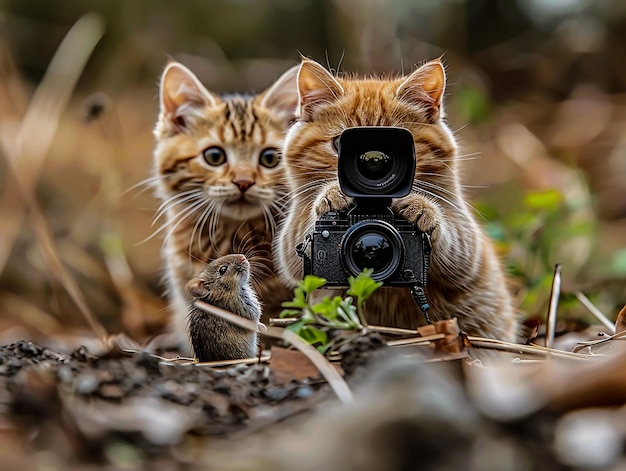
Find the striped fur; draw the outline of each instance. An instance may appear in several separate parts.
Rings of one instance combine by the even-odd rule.
[[[168,297],[172,314],[171,327],[181,348],[188,352],[187,303],[184,287],[187,281],[201,273],[206,262],[223,255],[243,252],[251,262],[252,275],[266,312],[280,310],[280,304],[290,294],[275,274],[271,254],[271,244],[287,190],[282,161],[272,168],[262,165],[261,154],[268,149],[276,149],[279,157],[286,130],[294,115],[297,98],[295,83],[295,68],[285,73],[275,84],[262,94],[252,96],[238,95],[218,96],[206,90],[189,70],[180,64],[172,62],[164,71],[160,86],[161,110],[155,130],[154,179],[157,195],[163,202],[155,219],[162,221],[161,231],[165,234],[162,252]],[[226,157],[220,165],[211,165],[202,153],[213,146],[223,149]]]
[[[291,210],[275,241],[275,254],[282,277],[289,286],[302,278],[302,262],[295,252],[295,247],[312,230],[319,215],[331,209],[344,209],[352,203],[339,189],[337,178],[337,154],[332,142],[346,128],[356,126],[397,126],[409,129],[414,136],[417,164],[412,194],[393,201],[392,210],[432,235],[433,250],[427,292],[432,307],[430,316],[436,320],[456,317],[465,333],[515,341],[518,325],[501,266],[490,241],[475,221],[471,209],[465,200],[459,178],[454,137],[443,121],[442,97],[445,86],[445,72],[439,60],[425,64],[409,76],[396,79],[379,79],[335,78],[315,61],[303,60],[298,76],[299,110],[296,124],[290,128],[283,150],[286,170],[291,187]],[[383,288],[367,304],[367,318],[370,323],[406,327],[417,327],[423,319],[407,288]],[[323,295],[335,294],[327,291]]]

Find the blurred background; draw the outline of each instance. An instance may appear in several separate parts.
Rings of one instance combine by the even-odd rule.
[[[163,0],[0,0],[0,344],[27,339],[73,347],[94,333],[86,321],[90,314],[111,333],[123,332],[142,342],[160,330],[166,317],[161,283],[160,239],[151,225],[158,204],[147,187],[138,183],[150,176],[153,126],[158,112],[158,78],[169,57],[190,67],[207,87],[216,92],[260,92],[304,54],[340,73],[407,73],[417,64],[443,55],[449,75],[445,109],[461,148],[467,195],[507,263],[519,306],[527,318],[544,318],[555,264],[562,263],[564,281],[559,318],[579,324],[592,320],[574,295],[581,290],[611,319],[626,302],[626,26],[626,3],[616,0],[189,0],[174,2]]]

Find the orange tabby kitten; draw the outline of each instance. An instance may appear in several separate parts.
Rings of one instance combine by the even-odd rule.
[[[358,126],[394,126],[407,128],[414,137],[417,163],[412,192],[408,196],[392,200],[392,211],[414,224],[422,231],[431,233],[432,247],[431,264],[426,292],[431,306],[430,316],[435,320],[457,317],[461,328],[470,335],[480,335],[512,341],[516,339],[517,322],[500,264],[490,241],[477,224],[464,198],[458,174],[457,150],[453,136],[443,120],[442,98],[445,86],[445,71],[440,60],[428,62],[406,77],[395,79],[343,79],[334,77],[318,63],[305,59],[301,64],[297,79],[299,106],[297,121],[289,130],[283,150],[287,174],[293,193],[292,205],[287,219],[275,240],[276,256],[283,280],[291,286],[302,277],[302,259],[297,256],[295,248],[314,227],[315,220],[326,211],[346,209],[353,201],[340,191],[337,176],[337,152],[334,141],[346,128]],[[382,288],[368,301],[366,317],[373,324],[393,325],[413,328],[423,323],[423,318],[407,288]]]
[[[220,97],[206,90],[192,72],[179,63],[170,63],[163,72],[160,88],[160,113],[155,132],[154,170],[157,194],[163,202],[156,217],[167,219],[163,227],[166,231],[162,254],[165,265],[168,295],[172,311],[171,327],[181,348],[189,352],[187,321],[187,300],[184,290],[185,283],[202,271],[206,261],[247,248],[253,250],[252,263],[263,282],[257,288],[267,311],[279,311],[281,302],[289,297],[289,292],[274,273],[271,257],[271,240],[281,211],[280,202],[287,190],[280,150],[289,124],[294,118],[297,101],[295,82],[297,66],[288,71],[263,93],[255,96],[232,95]]]

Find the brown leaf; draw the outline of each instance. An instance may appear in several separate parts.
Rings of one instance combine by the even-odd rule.
[[[522,333],[525,338],[524,344],[529,344],[535,340],[538,336],[541,325],[541,319],[528,319],[523,322],[522,327]]]
[[[418,333],[424,337],[439,334],[445,334],[444,338],[433,341],[437,352],[455,353],[461,353],[465,348],[463,340],[460,334],[461,333],[456,318],[438,321],[437,321],[432,324],[418,328]]]
[[[299,351],[286,349],[280,347],[272,346],[271,350],[270,369],[273,375],[273,382],[277,384],[284,384],[293,379],[299,380],[303,380],[309,377],[316,377],[320,375],[319,371],[315,366],[308,358],[308,357]]]
[[[615,333],[618,333],[622,331],[626,330],[626,304],[621,310],[617,317],[615,325]]]

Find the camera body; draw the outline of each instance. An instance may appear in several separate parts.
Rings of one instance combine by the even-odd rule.
[[[420,232],[403,218],[392,214],[353,214],[349,211],[331,211],[321,216],[315,223],[315,229],[310,236],[310,259],[305,258],[305,274],[312,274],[325,278],[328,286],[348,286],[347,280],[349,276],[356,276],[365,268],[373,268],[372,279],[383,281],[385,286],[398,286],[425,285],[428,267],[425,258],[424,248],[429,247],[426,234]]]
[[[389,286],[425,287],[429,264],[430,238],[400,216],[393,214],[390,208],[392,199],[410,194],[415,174],[416,159],[412,134],[406,128],[390,127],[356,127],[344,130],[339,139],[338,150],[338,182],[343,193],[354,199],[355,205],[348,210],[327,212],[317,220],[313,231],[297,249],[298,253],[304,260],[304,274],[324,277],[327,281],[326,286],[348,286],[348,277],[357,275],[367,268],[372,269],[372,278]]]

